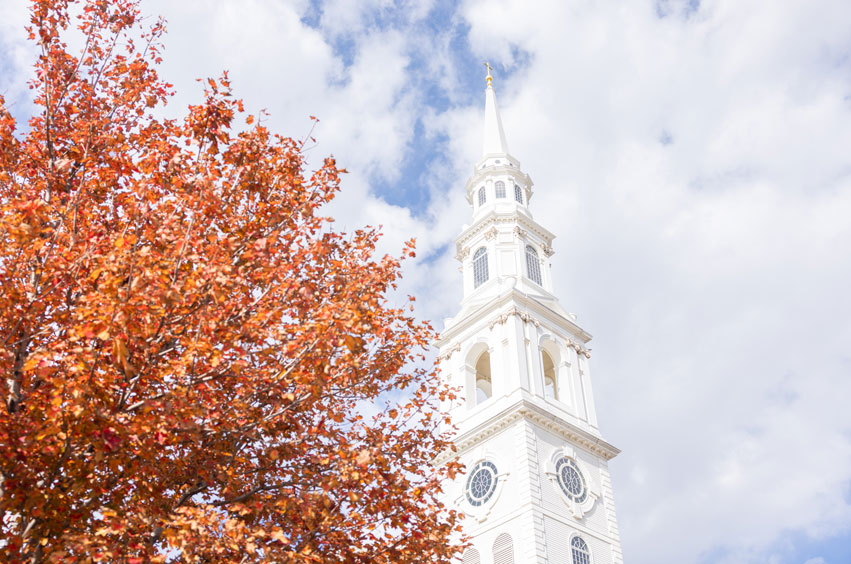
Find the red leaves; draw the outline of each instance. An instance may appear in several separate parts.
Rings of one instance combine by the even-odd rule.
[[[0,537],[6,562],[161,561],[240,561],[246,554],[276,562],[448,562],[456,548],[448,538],[458,519],[435,500],[441,477],[457,468],[431,469],[430,460],[449,445],[438,426],[437,400],[449,394],[432,372],[407,367],[434,336],[430,329],[384,301],[399,275],[399,259],[374,257],[378,233],[368,228],[349,235],[330,231],[318,208],[335,197],[342,171],[330,157],[316,172],[304,171],[303,142],[273,135],[251,116],[244,117],[249,131],[230,130],[243,105],[231,95],[228,77],[207,81],[206,97],[180,122],[159,120],[150,110],[167,98],[169,86],[156,77],[161,21],[143,34],[145,56],[126,40],[139,19],[136,1],[85,1],[78,23],[88,39],[87,52],[77,59],[60,40],[70,22],[64,1],[34,0],[32,33],[43,49],[34,86],[40,108],[26,136],[15,137],[15,123],[0,101],[0,370],[7,381],[0,413],[0,470],[2,481]],[[373,404],[386,397],[405,398],[372,418]],[[411,241],[402,256],[414,256]]]

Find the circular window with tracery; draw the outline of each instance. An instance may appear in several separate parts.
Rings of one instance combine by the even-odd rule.
[[[480,506],[487,502],[493,495],[496,489],[498,479],[496,466],[491,461],[481,461],[474,467],[467,480],[466,489],[466,497],[468,502],[474,506]]]
[[[566,457],[561,457],[556,464],[557,479],[560,487],[564,494],[570,499],[579,503],[583,502],[587,497],[587,486],[583,475],[575,461]]]

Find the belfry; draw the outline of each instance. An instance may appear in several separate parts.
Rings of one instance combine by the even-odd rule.
[[[603,439],[598,429],[589,368],[589,335],[555,298],[549,262],[554,235],[534,220],[530,212],[533,182],[508,149],[488,66],[485,106],[483,153],[466,185],[466,198],[473,211],[472,225],[465,227],[455,241],[463,278],[464,295],[459,313],[447,321],[437,343],[442,376],[461,391],[459,399],[448,408],[458,430],[455,439],[457,454],[468,471],[444,486],[445,504],[466,513],[464,527],[473,544],[463,555],[463,564],[619,564],[623,562],[608,463],[620,451]]]

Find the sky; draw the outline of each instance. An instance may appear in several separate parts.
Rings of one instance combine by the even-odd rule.
[[[347,170],[339,197],[328,210],[340,230],[382,224],[381,251],[399,254],[404,240],[416,236],[419,259],[405,264],[403,290],[417,296],[418,314],[436,323],[457,313],[462,288],[452,240],[472,217],[462,188],[480,154],[484,101],[484,61],[490,61],[509,148],[535,182],[530,208],[536,220],[557,235],[551,262],[556,296],[593,336],[592,377],[601,431],[622,453],[610,463],[625,561],[630,564],[848,564],[851,560],[851,144],[851,4],[846,0],[558,0],[409,0],[142,0],[143,13],[169,21],[162,75],[178,92],[166,111],[177,117],[201,97],[197,77],[218,76],[226,69],[249,111],[269,110],[268,127],[299,139],[310,133],[312,114],[320,119],[309,158],[316,167],[330,154]],[[26,86],[34,49],[23,40],[27,6],[23,0],[0,1],[0,89],[17,117],[25,119],[32,109]]]

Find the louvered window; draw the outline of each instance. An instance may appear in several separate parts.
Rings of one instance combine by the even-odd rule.
[[[515,184],[514,187],[514,192],[515,200],[519,203],[523,204],[523,199],[522,190],[519,185]]]
[[[527,270],[527,274],[530,279],[538,285],[542,285],[540,266],[538,255],[535,249],[531,246],[527,245],[525,250]]]
[[[475,252],[473,260],[474,282],[474,288],[476,288],[488,280],[489,275],[488,270],[488,265],[487,252],[486,248],[482,247]]]
[[[506,194],[505,183],[502,181],[497,181],[495,184],[495,194],[496,198],[501,199],[505,198]]]
[[[507,533],[501,533],[496,539],[493,546],[494,564],[514,564],[513,542],[511,536]]]
[[[464,552],[464,555],[462,559],[462,564],[480,564],[480,554],[475,548],[471,548]]]
[[[583,539],[577,536],[571,540],[572,564],[590,564],[590,553],[587,545]]]
[[[486,201],[486,192],[484,187],[480,187],[478,191],[478,202],[479,206],[483,205]]]

